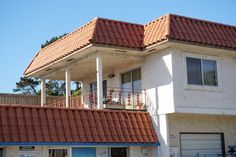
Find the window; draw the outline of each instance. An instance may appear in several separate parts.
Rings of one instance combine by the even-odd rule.
[[[111,148],[111,157],[127,157],[127,148],[125,147],[118,147],[120,148],[116,147],[118,148]]]
[[[97,91],[97,82],[93,82],[91,83],[90,84],[90,92],[92,93],[96,93]],[[106,98],[107,92],[107,81],[105,80],[103,80],[103,97]]]
[[[187,78],[188,84],[197,85],[218,86],[217,73],[217,65],[215,60],[204,59],[187,57],[186,59],[187,65]]]
[[[0,148],[0,157],[3,157],[3,148]]]
[[[49,157],[67,157],[67,149],[49,149]]]
[[[141,69],[139,69],[141,68],[137,69],[127,72],[123,74],[122,74],[121,78],[122,76],[122,90],[126,91],[137,92],[141,90]]]

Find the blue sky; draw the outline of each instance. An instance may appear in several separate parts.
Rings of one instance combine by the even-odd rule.
[[[0,65],[1,69],[0,86],[0,93],[11,93],[16,83],[23,74],[23,71],[39,49],[41,44],[52,37],[63,34],[63,33],[72,31],[95,17],[103,17],[132,22],[144,24],[164,14],[171,13],[224,23],[232,25],[236,25],[236,0],[95,0],[35,0],[0,0]]]

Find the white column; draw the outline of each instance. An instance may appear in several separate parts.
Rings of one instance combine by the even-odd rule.
[[[67,67],[65,73],[65,77],[66,81],[65,79],[66,85],[66,107],[70,107],[71,99],[71,80],[70,69],[68,68]]]
[[[44,106],[46,103],[46,85],[45,80],[43,77],[41,80],[41,106]]]
[[[96,58],[96,66],[97,82],[97,101],[98,109],[103,109],[103,89],[102,80],[103,82],[102,77],[102,59],[101,54],[102,53],[98,52]]]

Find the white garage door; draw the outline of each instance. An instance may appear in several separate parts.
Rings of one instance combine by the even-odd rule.
[[[221,134],[180,134],[181,146],[181,151],[182,157],[218,157],[218,154],[222,154],[222,138]]]

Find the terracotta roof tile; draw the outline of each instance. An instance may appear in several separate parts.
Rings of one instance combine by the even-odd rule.
[[[151,120],[147,112],[114,111],[110,110],[96,110],[74,109],[42,107],[28,106],[10,106],[0,105],[0,143],[9,142],[59,142],[88,143],[145,143],[154,144],[158,142]]]
[[[24,74],[27,75],[36,70],[40,69],[65,57],[88,45],[93,44],[97,44],[126,47],[138,49],[142,50],[144,48],[159,42],[171,39],[189,42],[209,45],[222,47],[236,49],[236,27],[213,22],[196,19],[172,14],[168,14],[157,19],[145,25],[136,24],[125,22],[101,18],[97,18],[86,24],[80,28],[69,34],[63,37],[57,41],[40,50],[34,58],[26,69]]]

